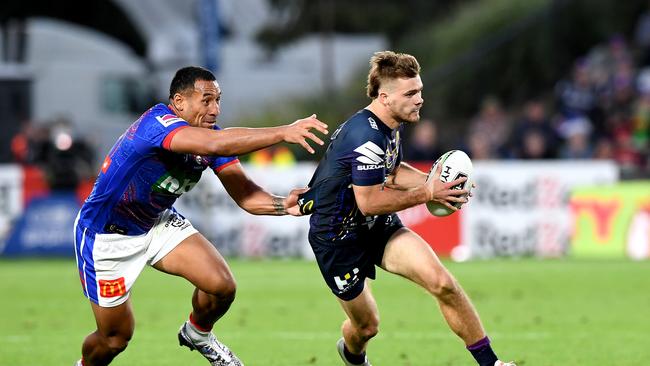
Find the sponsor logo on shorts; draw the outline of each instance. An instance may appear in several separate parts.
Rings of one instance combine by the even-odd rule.
[[[334,280],[339,290],[339,293],[343,293],[348,291],[352,287],[360,280],[358,276],[359,270],[357,267],[352,270],[352,274],[348,272],[344,276],[340,277],[335,275]]]
[[[189,222],[187,221],[181,216],[177,214],[172,214],[168,219],[165,224],[165,227],[169,227],[169,226],[181,228],[181,230],[182,230],[190,226]]]
[[[107,298],[123,296],[126,292],[125,280],[124,277],[122,277],[112,280],[99,280],[100,296]]]

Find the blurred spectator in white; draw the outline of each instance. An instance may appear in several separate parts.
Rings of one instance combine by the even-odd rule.
[[[559,127],[560,136],[565,140],[560,150],[559,158],[566,159],[589,159],[593,157],[593,147],[591,143],[591,139],[592,125],[588,118],[584,117],[574,117],[563,121]]]
[[[488,149],[494,157],[501,157],[506,155],[507,144],[511,128],[509,119],[498,100],[492,97],[488,97],[483,102],[478,115],[474,118],[470,124],[469,133],[470,136],[480,136],[488,145]]]
[[[435,160],[442,155],[442,151],[438,146],[438,129],[436,123],[430,119],[421,119],[413,128],[410,136],[403,145],[403,159],[407,161],[431,161]]]
[[[544,103],[540,100],[534,99],[527,102],[524,107],[524,116],[516,123],[511,139],[511,157],[521,159],[551,159],[557,156],[556,146],[558,145],[559,138],[548,117]]]

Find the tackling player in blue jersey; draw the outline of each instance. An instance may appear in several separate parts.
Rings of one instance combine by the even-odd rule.
[[[458,283],[440,261],[429,245],[417,234],[403,226],[395,212],[430,201],[436,201],[453,210],[453,204],[467,202],[468,190],[455,190],[451,188],[465,181],[466,177],[447,183],[440,182],[440,168],[428,182],[427,174],[401,162],[401,132],[403,124],[418,123],[420,109],[423,103],[419,64],[413,56],[386,51],[376,53],[370,60],[371,67],[368,77],[367,93],[372,102],[345,122],[332,134],[330,144],[309,184],[310,190],[301,196],[299,204],[303,213],[311,213],[309,239],[325,282],[337,297],[347,316],[342,326],[343,337],[337,343],[338,351],[345,365],[371,365],[365,352],[369,340],[377,334],[379,322],[378,308],[366,280],[375,278],[375,266],[404,277],[420,285],[437,299],[442,313],[450,327],[465,343],[480,366],[514,365],[499,361],[493,351],[475,309]]]
[[[253,214],[276,215],[301,215],[296,204],[298,194],[305,190],[293,190],[287,198],[272,195],[258,186],[246,176],[236,156],[283,142],[296,143],[313,153],[307,139],[324,144],[311,130],[327,133],[326,125],[312,116],[284,126],[269,128],[231,128],[222,130],[215,124],[220,111],[221,90],[212,73],[199,67],[186,67],[177,71],[170,85],[169,105],[159,104],[146,111],[118,140],[106,157],[92,192],[81,209],[75,224],[75,249],[78,269],[84,294],[90,301],[98,329],[86,337],[82,347],[82,358],[76,365],[108,365],[114,357],[125,349],[134,331],[134,318],[129,299],[130,289],[146,264],[163,272],[184,277],[196,287],[192,299],[192,312],[177,334],[180,344],[197,350],[215,366],[241,366],[241,361],[211,333],[212,326],[228,309],[234,299],[236,286],[230,269],[220,254],[172,205],[178,197],[193,188],[207,167],[217,175],[229,194],[240,207]]]

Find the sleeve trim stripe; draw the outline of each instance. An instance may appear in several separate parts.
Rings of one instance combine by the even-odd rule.
[[[170,132],[164,139],[162,143],[162,147],[167,150],[171,150],[170,147],[172,139],[175,135],[177,133],[181,130],[191,126],[183,125],[175,129]]]
[[[218,173],[227,167],[236,163],[239,163],[239,160],[237,159],[230,161],[214,169],[215,173]]]

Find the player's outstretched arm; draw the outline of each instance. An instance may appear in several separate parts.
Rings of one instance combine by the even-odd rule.
[[[291,191],[288,197],[283,197],[274,195],[266,191],[250,179],[243,170],[242,165],[238,163],[229,166],[221,170],[217,175],[228,193],[235,202],[243,209],[251,214],[260,215],[289,215],[300,216],[301,214],[297,206],[298,195],[307,190],[305,189],[295,189]]]
[[[361,186],[353,185],[353,189],[358,208],[366,216],[384,214],[396,212],[410,207],[430,201],[435,201],[443,204],[453,210],[457,210],[453,203],[461,202],[463,203],[468,202],[466,198],[461,196],[469,192],[466,190],[456,190],[451,188],[466,181],[465,177],[446,183],[439,180],[441,167],[439,166],[432,179],[412,189],[404,190],[384,189],[383,185],[379,184],[371,186]]]
[[[246,128],[238,127],[221,130],[214,130],[196,127],[189,127],[179,130],[172,138],[170,145],[172,151],[180,153],[190,153],[198,155],[210,155],[229,156],[240,155],[268,147],[281,142],[299,144],[309,152],[314,153],[313,149],[307,141],[311,140],[322,146],[324,142],[311,131],[318,131],[327,135],[327,125],[317,119],[315,114],[306,118],[300,119],[291,124],[276,127],[264,128]]]

